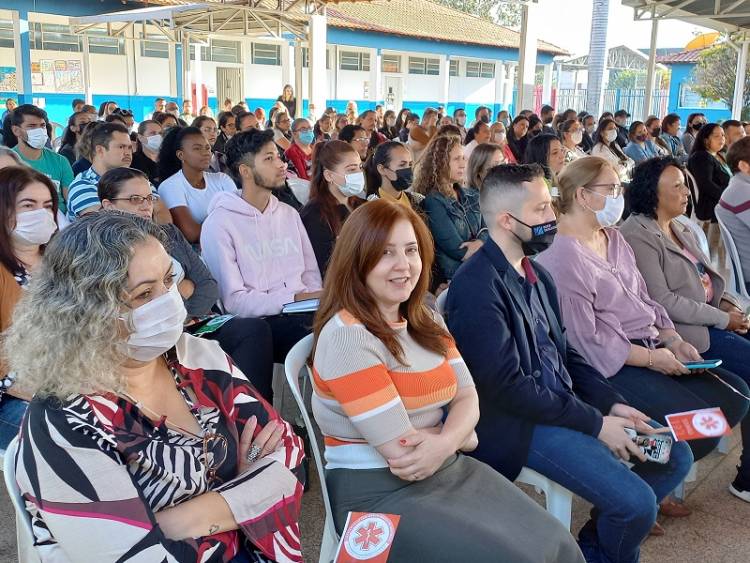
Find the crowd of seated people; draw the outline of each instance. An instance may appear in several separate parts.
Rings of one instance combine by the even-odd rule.
[[[684,136],[677,113],[633,122],[625,109],[599,116],[547,106],[514,114],[481,106],[468,115],[466,109],[356,108],[304,116],[292,88],[286,85],[271,109],[227,101],[217,115],[158,97],[145,120],[107,100],[97,111],[77,99],[58,152],[52,149],[48,114],[32,104],[8,105],[0,157],[0,317],[0,448],[21,436],[16,471],[40,556],[51,560],[302,561],[299,515],[307,474],[303,437],[273,409],[273,373],[295,344],[311,333],[315,342],[309,360],[313,413],[324,437],[326,474],[336,531],[342,533],[349,511],[400,514],[390,557],[392,561],[636,562],[648,534],[664,534],[656,513],[687,518],[694,508],[673,496],[695,462],[716,449],[719,437],[674,443],[667,464],[649,462],[627,433],[661,434],[670,413],[720,406],[729,424],[741,428],[743,450],[730,493],[750,503],[749,390],[750,319],[687,218],[723,223],[736,243],[746,280],[750,274],[750,145],[742,122],[708,123],[702,113],[691,116]],[[512,483],[527,466],[593,504],[591,519],[572,534]],[[721,368],[690,372],[687,361],[722,359]]]

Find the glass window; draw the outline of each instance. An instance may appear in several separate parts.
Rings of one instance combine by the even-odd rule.
[[[309,47],[302,47],[302,54],[303,68],[309,68]],[[326,69],[330,69],[330,51],[326,48]]]
[[[703,98],[689,87],[689,85],[683,83],[680,85],[679,96],[679,107],[683,108],[700,109],[727,109],[729,106],[723,102],[718,100],[711,100]]]
[[[365,53],[352,51],[341,51],[340,56],[340,70],[369,71],[370,69],[370,57],[369,53]]]
[[[440,74],[440,63],[439,59],[419,57],[409,57],[409,74],[415,74],[438,75]]]
[[[401,73],[401,56],[393,54],[382,54],[382,71],[392,73]]]
[[[166,41],[166,37],[160,34],[148,34],[144,37],[141,33],[141,56],[144,57],[160,58],[169,59],[169,45]]]
[[[455,77],[459,76],[459,61],[457,60],[450,60],[449,63],[450,68],[449,69],[449,76]]]
[[[0,47],[14,48],[15,47],[12,21],[5,20],[0,22]]]
[[[279,45],[256,43],[252,43],[252,63],[260,65],[281,66],[281,53]]]
[[[483,62],[481,64],[481,69],[480,73],[483,78],[495,78],[495,63]]]
[[[30,35],[31,49],[63,51],[72,52],[80,52],[82,49],[82,38],[78,35],[71,33],[70,27],[66,25],[30,22]]]
[[[118,37],[110,37],[106,30],[91,29],[87,32],[89,39],[89,53],[123,55],[125,52],[125,42],[124,38]]]
[[[466,61],[466,77],[479,77],[481,70],[481,64],[476,61]]]
[[[242,63],[242,46],[240,42],[226,40],[212,39],[210,42],[210,54],[207,60],[226,63]]]

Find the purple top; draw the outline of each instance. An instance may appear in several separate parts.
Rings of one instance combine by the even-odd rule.
[[[607,377],[612,377],[623,367],[631,348],[630,339],[658,338],[658,329],[674,329],[665,309],[649,297],[645,283],[637,267],[633,251],[617,229],[604,229],[609,240],[607,261],[573,237],[557,234],[552,245],[537,258],[538,263],[548,270],[555,281],[565,328],[572,344],[592,365]]]

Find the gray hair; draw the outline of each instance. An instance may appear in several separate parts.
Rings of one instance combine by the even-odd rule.
[[[120,369],[126,358],[117,348],[126,335],[117,327],[125,301],[129,265],[136,246],[153,237],[163,244],[165,235],[157,224],[135,215],[113,210],[99,212],[83,217],[55,236],[47,247],[41,264],[16,308],[11,326],[3,336],[3,352],[11,371],[16,371],[19,388],[41,396],[53,396],[64,399],[71,395],[122,391],[125,383]]]
[[[291,126],[291,131],[296,132],[299,127],[300,126],[305,124],[312,125],[308,119],[304,118],[296,118],[293,122]]]
[[[0,157],[7,156],[15,161],[16,165],[21,166],[27,166],[26,164],[20,157],[16,152],[9,148],[4,146],[0,146]]]
[[[523,183],[530,182],[539,177],[544,177],[544,172],[540,164],[513,164],[499,165],[491,168],[485,177],[480,190],[480,209],[487,225],[494,224],[495,216],[502,211],[518,212],[526,198],[527,191]]]

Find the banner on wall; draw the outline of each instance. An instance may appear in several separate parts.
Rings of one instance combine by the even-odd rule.
[[[15,67],[10,67],[0,66],[0,91],[9,92],[17,92],[18,90],[17,86],[16,69]]]
[[[32,64],[32,84],[35,88],[58,93],[77,93],[84,91],[82,65],[80,60],[61,60],[41,59],[40,61]]]

